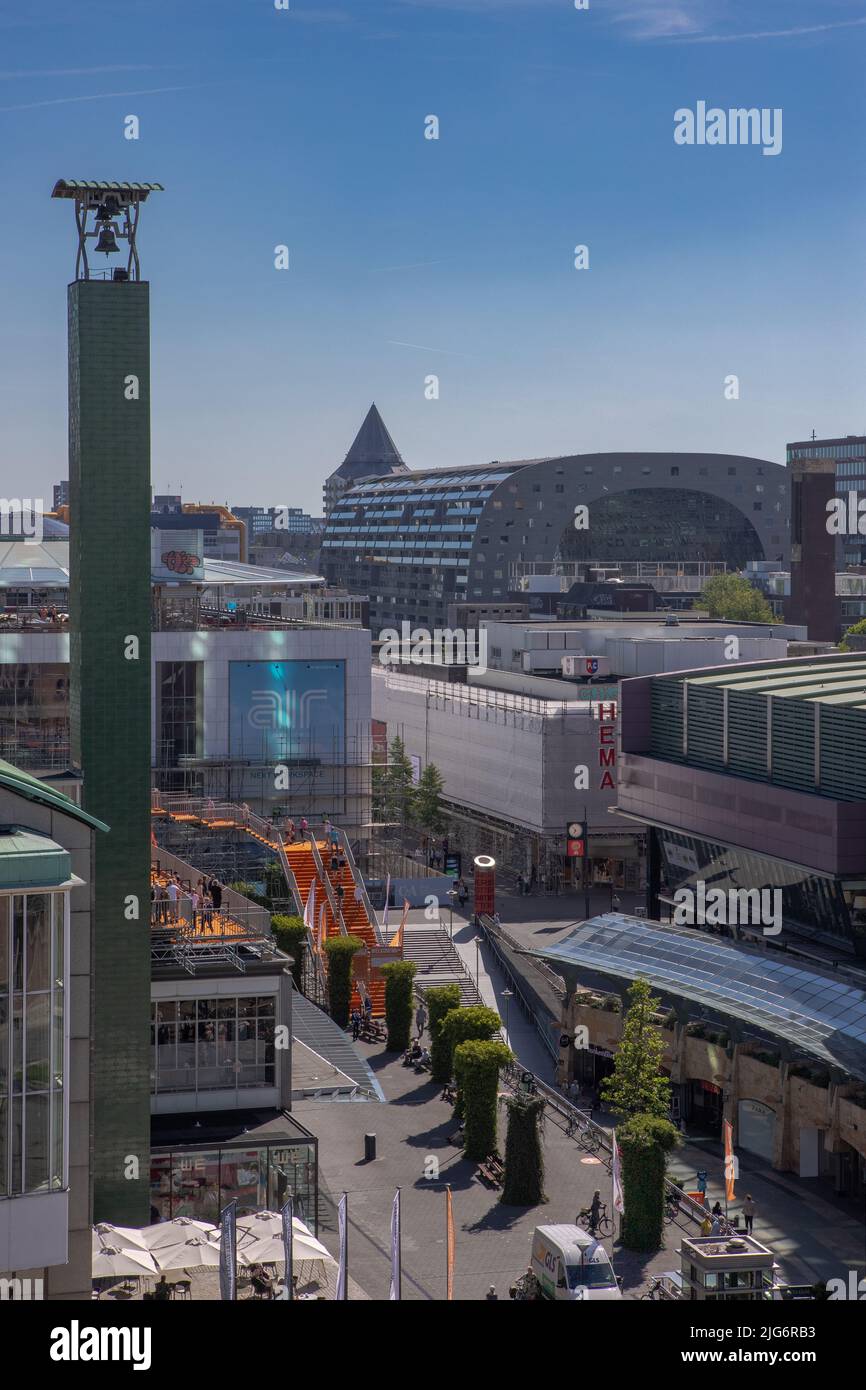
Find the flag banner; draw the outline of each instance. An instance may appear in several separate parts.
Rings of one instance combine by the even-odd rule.
[[[398,930],[393,936],[389,942],[389,946],[402,948],[404,939],[404,931],[410,909],[410,904],[408,899],[404,899],[402,915]]]
[[[620,1215],[624,1215],[624,1196],[622,1184],[621,1157],[619,1148],[617,1143],[615,1130],[612,1130],[612,1169],[613,1203],[614,1210]]]
[[[382,920],[382,926],[387,928],[388,922],[388,916],[390,892],[391,881],[391,877],[389,872],[386,882],[384,908]]]
[[[294,1297],[293,1268],[293,1199],[290,1195],[281,1211],[283,1247],[284,1253],[286,1298],[291,1301]]]
[[[733,1128],[730,1121],[724,1119],[723,1124],[724,1150],[725,1194],[727,1203],[733,1202],[735,1198],[735,1175],[736,1161],[734,1157]]]
[[[236,1226],[237,1202],[233,1199],[222,1211],[219,1224],[220,1234],[220,1262],[219,1266],[220,1296],[223,1301],[234,1301],[236,1297],[237,1268],[236,1261]]]
[[[316,881],[314,878],[311,883],[309,892],[303,916],[303,920],[308,933],[312,935],[315,929],[315,893]]]
[[[455,1239],[452,1194],[450,1185],[446,1189],[446,1300],[453,1301],[454,1262],[455,1254]]]
[[[393,1200],[391,1222],[391,1276],[389,1294],[389,1301],[401,1301],[401,1193],[398,1187]]]
[[[348,1247],[347,1214],[347,1193],[344,1192],[338,1205],[339,1262],[336,1285],[335,1300],[343,1301],[348,1299],[347,1283],[348,1279],[347,1267]]]

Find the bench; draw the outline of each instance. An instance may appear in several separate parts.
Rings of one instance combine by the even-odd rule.
[[[453,1083],[449,1082],[445,1086],[443,1090],[441,1099],[446,1102],[452,1104],[456,1104],[457,1088]]]
[[[477,1175],[487,1185],[497,1189],[503,1185],[505,1174],[504,1164],[499,1156],[495,1153],[490,1155],[478,1166]]]

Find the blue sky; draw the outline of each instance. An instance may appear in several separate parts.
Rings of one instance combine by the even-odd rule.
[[[140,241],[143,273],[152,283],[153,483],[196,500],[299,505],[318,513],[323,477],[340,462],[374,398],[409,466],[426,467],[605,449],[701,449],[782,459],[787,438],[866,431],[862,389],[866,0],[593,0],[585,13],[566,0],[294,0],[284,13],[269,0],[79,0],[74,5],[22,7],[0,1],[0,372],[3,495],[45,495],[66,472],[65,286],[75,261],[71,207],[48,199],[57,177],[160,181],[166,189],[144,208]],[[679,147],[673,142],[674,110],[697,104],[783,108],[783,153],[772,159],[752,147]],[[272,268],[276,244],[290,246],[290,271]],[[590,246],[590,270],[573,269],[575,244]],[[123,139],[125,115],[140,117],[140,140]],[[425,376],[440,376],[440,400],[425,400]],[[740,400],[725,400],[724,378],[739,375]],[[424,140],[424,118],[439,117],[440,140]]]

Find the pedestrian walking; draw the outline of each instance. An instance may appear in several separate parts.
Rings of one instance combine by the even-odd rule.
[[[309,826],[306,817],[302,817],[300,823],[301,839],[306,839]]]
[[[416,1011],[415,1020],[418,1040],[422,1039],[427,1024],[427,1012],[423,1001],[420,1001]]]
[[[222,895],[223,891],[222,886],[217,879],[212,879],[209,886],[209,889],[215,911],[220,911],[222,906]]]
[[[486,1295],[486,1301],[498,1301],[498,1295],[495,1286],[491,1285]]]
[[[742,1206],[746,1232],[750,1234],[753,1232],[753,1224],[756,1207],[751,1194],[747,1194]]]
[[[361,1025],[361,1017],[357,1008],[353,1008],[351,1015],[352,1036],[353,1041],[357,1041],[359,1037]]]
[[[179,886],[173,876],[169,881],[167,889],[168,907],[169,919],[173,921],[177,916],[177,912],[179,893]]]

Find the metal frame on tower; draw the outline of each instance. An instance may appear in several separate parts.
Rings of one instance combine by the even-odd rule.
[[[114,267],[110,273],[113,280],[140,280],[140,265],[137,251],[136,238],[141,206],[151,192],[164,190],[161,184],[117,183],[113,182],[58,180],[50,196],[74,201],[78,241],[75,271],[75,280],[90,280],[91,272],[87,254],[87,240],[97,239],[96,249],[107,255],[120,251],[116,238],[128,242],[127,268]],[[93,214],[93,227],[88,231],[88,217]]]

